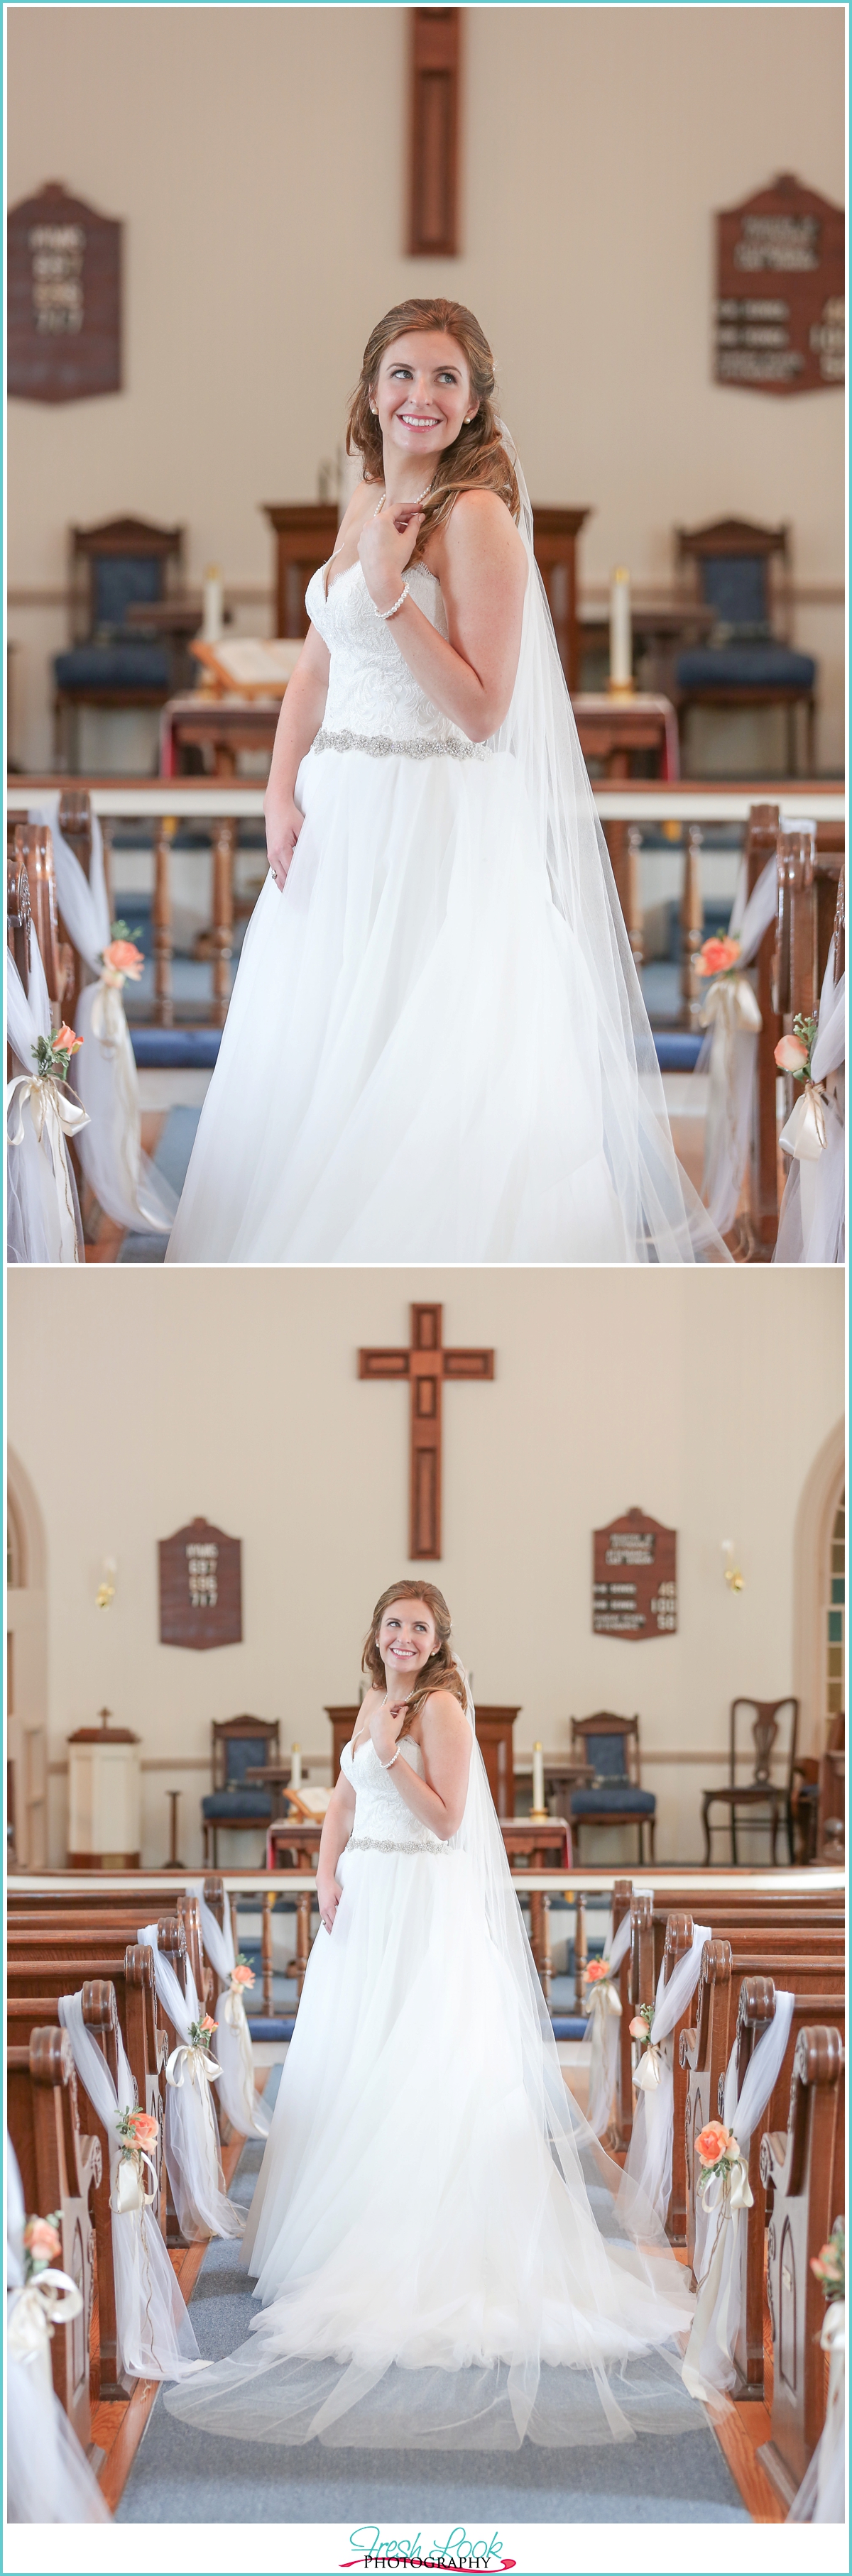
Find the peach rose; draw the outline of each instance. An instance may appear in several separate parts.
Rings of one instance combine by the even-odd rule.
[[[231,1971],[231,1983],[247,1987],[255,1983],[254,1970],[247,1964],[239,1964]]]
[[[839,2247],[833,2240],[829,2240],[821,2249],[819,2254],[811,2258],[811,2268],[819,2280],[831,2281],[842,2279],[845,2267],[843,2256]]]
[[[737,2153],[737,2143],[733,2135],[721,2121],[710,2121],[695,2140],[696,2152],[702,2163],[709,2166],[715,2164],[724,2156]]]
[[[739,955],[740,943],[738,938],[725,936],[708,939],[704,942],[696,962],[697,973],[705,977],[726,971],[734,965]]]
[[[586,1966],[585,1973],[586,1982],[595,1983],[609,1975],[609,1962],[603,1959],[599,1961],[592,1961]]]
[[[801,1038],[791,1034],[782,1037],[774,1051],[775,1063],[781,1071],[795,1073],[800,1072],[806,1067],[808,1059],[808,1048]]]
[[[650,2025],[646,2019],[637,2016],[629,2022],[629,2029],[630,2035],[638,2040],[646,2040],[648,2036]]]
[[[61,2237],[50,2220],[35,2216],[28,2219],[24,2231],[24,2244],[34,2263],[45,2266],[52,2264],[61,2253]]]
[[[210,2034],[218,2028],[218,2024],[209,2014],[205,2016],[200,2025],[202,2031]]]
[[[139,2110],[130,2111],[129,2117],[133,2132],[133,2144],[143,2150],[148,2151],[156,2144],[158,2133],[158,2125],[155,2119]]]
[[[144,969],[144,954],[133,941],[117,939],[110,942],[102,952],[103,964],[115,972],[132,980],[138,980]]]
[[[54,1035],[52,1041],[54,1052],[66,1052],[70,1055],[79,1050],[83,1042],[77,1038],[75,1032],[65,1023]]]

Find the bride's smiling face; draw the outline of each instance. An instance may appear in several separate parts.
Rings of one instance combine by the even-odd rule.
[[[439,454],[454,442],[466,420],[474,417],[479,404],[472,392],[469,369],[461,348],[449,334],[436,331],[404,334],[384,351],[370,399],[382,432],[385,449],[397,457],[422,456],[430,461],[432,473]]]
[[[383,1614],[378,1637],[378,1647],[389,1681],[398,1679],[412,1685],[435,1649],[437,1634],[433,1618],[426,1604],[415,1599],[405,1599],[390,1604]]]

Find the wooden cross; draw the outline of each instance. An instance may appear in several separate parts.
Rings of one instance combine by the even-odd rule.
[[[359,1378],[408,1380],[410,1385],[410,1510],[409,1557],[413,1562],[441,1556],[441,1436],[442,1388],[445,1380],[491,1380],[494,1375],[494,1352],[490,1349],[445,1349],[442,1344],[442,1305],[412,1304],[410,1311],[410,1348],[361,1349],[359,1353]]]

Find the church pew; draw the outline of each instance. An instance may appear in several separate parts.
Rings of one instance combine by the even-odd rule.
[[[136,2380],[119,2369],[110,2187],[110,2140],[79,2074],[77,2080],[81,2116],[89,2134],[97,2139],[101,2155],[101,2172],[93,2193],[94,2232],[97,2256],[96,2283],[98,2322],[98,2353],[91,2356],[90,2389],[92,2404],[102,2400],[125,2400],[131,2393]],[[89,1981],[83,1984],[83,2021],[100,2048],[116,2084],[118,2075],[118,2017],[114,1985],[108,1980]],[[39,1996],[7,2000],[7,2025],[16,2046],[27,2045],[33,2030],[44,2024],[52,2008],[53,1998]]]
[[[801,2029],[818,2021],[843,2024],[845,2016],[845,1971],[840,1962],[834,1974],[825,1979],[825,1991],[817,1993],[809,1983],[806,1992],[797,1993],[795,1970],[784,1979],[793,1988],[795,1999],[791,2029],[780,2074],[766,2110],[751,2135],[749,2158],[749,2179],[754,2197],[747,2214],[746,2261],[743,2281],[740,2350],[745,2352],[746,2373],[741,2395],[762,2397],[764,2369],[763,2329],[764,2264],[766,2216],[765,2187],[761,2178],[760,2153],[764,2133],[775,2128],[788,2110],[796,2049]],[[757,1975],[745,1978],[740,1989],[737,2029],[738,2091],[742,2086],[748,2064],[759,2039],[775,2015],[775,1988],[773,1979]]]
[[[7,1990],[10,1998],[24,1999],[35,1994],[50,1999],[50,2009],[66,1992],[78,1992],[90,1979],[107,1979],[114,1990],[119,2023],[140,2106],[158,2122],[158,2159],[161,2172],[161,2142],[165,2095],[166,2031],[158,2026],[152,1954],[142,1945],[129,1945],[122,1958],[99,1952],[70,1959],[66,1951],[59,1959],[40,1951],[33,1958],[9,1942],[7,1962]],[[166,2223],[162,2188],[158,2213],[161,2229]]]
[[[20,2169],[26,2214],[44,2216],[59,2211],[62,2250],[58,2263],[80,2290],[83,2310],[66,2324],[57,2323],[49,2345],[54,2389],[84,2450],[91,2444],[89,2353],[93,2292],[93,2234],[89,2198],[101,2176],[101,2153],[97,2139],[81,2131],[75,2068],[67,2033],[58,2026],[34,2028],[26,2046],[7,2046],[7,2122]]]
[[[775,1945],[753,1938],[748,1931],[734,1940],[720,1938],[704,1945],[697,1994],[692,2006],[693,2024],[681,2032],[678,2063],[686,2078],[684,2114],[687,2172],[687,2249],[692,2263],[695,2240],[694,2139],[707,2122],[721,2115],[724,2078],[736,2034],[740,1979],[761,1974]],[[811,1944],[799,1949],[797,1932],[793,1931],[783,1957],[774,1957],[775,1982],[789,1986],[791,1982],[802,1992],[818,1991],[826,1985],[842,1987],[844,1951],[835,1937],[815,1951]]]
[[[799,2032],[793,2068],[787,2130],[766,2130],[761,2144],[761,2173],[769,2218],[767,2296],[773,2348],[773,2386],[770,2437],[756,2454],[788,2511],[824,2426],[826,2394],[825,2356],[819,2342],[825,2311],[822,2289],[809,2266],[845,2209],[844,2047],[838,2028],[810,2023]]]
[[[102,1900],[88,1892],[85,1902],[74,1906],[58,1905],[49,1899],[37,1907],[18,1909],[14,1916],[14,1928],[36,1932],[67,1934],[74,1940],[81,1934],[88,1942],[90,1926],[109,1939],[122,1936],[125,1941],[138,1939],[138,1928],[147,1919],[144,1903],[107,1896]],[[178,1890],[173,1911],[184,1920],[186,1935],[186,1951],[200,1998],[207,2009],[214,1993],[215,1982],[212,1970],[204,1955],[198,1898]]]
[[[724,1889],[717,1898],[709,1887],[705,1908],[715,1937],[745,1940],[750,1934],[753,1948],[775,1957],[786,1941],[806,1950],[818,1939],[832,1947],[845,1937],[845,1912],[831,1892],[814,1905],[796,1896],[769,1894],[763,1899],[731,1899]],[[622,2026],[619,2065],[618,2118],[622,2134],[628,2140],[632,2129],[632,2062],[629,2041],[629,2019],[643,2006],[653,2004],[672,1918],[664,1906],[657,1906],[650,1891],[631,1896],[631,1939],[626,1978],[622,1969]],[[680,2207],[682,2136],[676,2115],[675,2156]],[[685,2108],[681,2097],[679,2043],[675,2050],[675,2093],[677,2114]]]

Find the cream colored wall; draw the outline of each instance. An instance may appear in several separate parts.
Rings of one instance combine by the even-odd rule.
[[[66,1734],[105,1704],[141,1733],[143,1759],[205,1758],[211,1719],[247,1709],[282,1721],[282,1744],[329,1750],[324,1706],[357,1698],[360,1642],[378,1591],[406,1570],[407,1391],[356,1379],[357,1346],[406,1340],[408,1298],[443,1298],[447,1341],[495,1346],[495,1382],[451,1385],[445,1395],[445,1555],[436,1572],[453,1608],[458,1643],[483,1702],[521,1704],[517,1748],[568,1746],[570,1717],[603,1706],[640,1714],[647,1752],[700,1752],[700,1762],[646,1765],[660,1804],[659,1856],[700,1857],[700,1789],[723,1774],[703,1757],[724,1757],[728,1703],[736,1691],[778,1697],[793,1686],[793,1535],[803,1486],[843,1407],[843,1278],[833,1272],[393,1271],[13,1271],[9,1283],[9,1435],[39,1500],[46,1528],[50,1758],[64,1759]],[[679,1634],[640,1646],[591,1635],[591,1530],[635,1503],[679,1531]],[[158,1644],[156,1542],[199,1513],[243,1539],[244,1642],[200,1655]],[[200,1772],[145,1773],[144,1858],[159,1862],[167,1849],[165,1786],[182,1786],[181,1856],[197,1857]],[[118,1559],[118,1596],[106,1615],[94,1600],[102,1557]],[[734,1539],[746,1584],[737,1598],[722,1583],[721,1541]],[[53,1775],[51,1857],[63,1857],[65,1781]]]
[[[843,569],[843,401],[838,391],[777,400],[710,381],[713,214],[788,169],[835,200],[844,190],[844,12],[840,7],[472,8],[467,13],[463,253],[455,262],[403,257],[407,12],[392,8],[12,8],[9,27],[9,196],[13,203],[53,176],[125,223],[125,392],[69,406],[12,403],[9,429],[10,581],[24,585],[62,582],[66,526],[128,508],[188,525],[192,576],[214,555],[234,583],[266,582],[272,545],[259,503],[314,495],[319,461],[334,454],[368,326],[404,293],[450,292],[478,309],[498,354],[503,396],[535,497],[594,505],[581,557],[588,581],[625,559],[638,577],[670,577],[672,525],[728,510],[793,524],[798,579],[836,583]],[[47,661],[65,639],[63,611],[13,611],[16,751],[33,766],[48,755]],[[843,746],[842,623],[837,609],[800,608],[796,639],[822,660],[821,762],[841,763]]]

